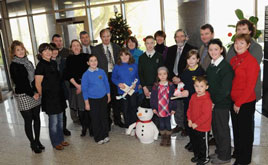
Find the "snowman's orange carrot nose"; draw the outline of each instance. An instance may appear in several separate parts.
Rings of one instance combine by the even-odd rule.
[[[138,113],[138,116],[142,116],[142,113]]]

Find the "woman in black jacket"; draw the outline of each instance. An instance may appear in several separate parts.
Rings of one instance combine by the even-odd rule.
[[[16,40],[11,43],[11,52],[12,61],[10,65],[10,69],[11,77],[15,85],[15,98],[17,102],[18,108],[21,113],[25,123],[25,131],[26,135],[30,141],[32,150],[36,153],[41,153],[45,147],[41,144],[39,139],[40,133],[40,102],[39,95],[36,90],[34,83],[34,67],[32,63],[28,59],[26,56],[28,52],[26,50],[22,42]],[[34,130],[35,138],[33,135],[33,129]],[[34,123],[32,129],[32,122]]]

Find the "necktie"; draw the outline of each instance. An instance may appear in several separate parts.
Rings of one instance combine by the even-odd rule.
[[[86,53],[89,54],[89,50],[87,46],[86,49]]]
[[[181,52],[182,48],[180,47],[178,47],[178,48],[175,61],[173,71],[176,76],[178,75],[178,66],[181,54]]]
[[[114,64],[112,56],[108,46],[107,47],[108,62],[111,64]]]

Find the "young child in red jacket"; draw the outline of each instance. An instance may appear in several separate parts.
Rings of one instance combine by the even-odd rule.
[[[203,165],[208,163],[210,159],[209,160],[208,145],[208,132],[209,132],[211,128],[212,112],[212,102],[210,96],[210,94],[206,91],[208,88],[208,83],[206,79],[202,76],[198,76],[195,80],[194,82],[194,86],[196,93],[193,94],[191,98],[189,103],[189,107],[187,111],[188,125],[191,129],[190,135],[192,140],[193,140],[193,145],[194,157],[190,160],[193,162],[198,164],[196,165]]]

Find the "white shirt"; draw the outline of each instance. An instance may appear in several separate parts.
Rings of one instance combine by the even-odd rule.
[[[146,51],[146,55],[150,58],[152,58],[155,53],[155,50],[153,50],[150,52]]]
[[[224,60],[223,56],[221,55],[215,62],[212,58],[211,63],[211,64],[215,64],[213,65],[217,66],[222,62],[220,61]]]
[[[84,53],[88,52],[86,50],[87,47],[88,49],[89,54],[91,54],[91,52],[92,52],[89,44],[88,46],[82,45],[83,54]]]

